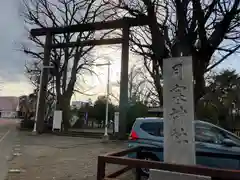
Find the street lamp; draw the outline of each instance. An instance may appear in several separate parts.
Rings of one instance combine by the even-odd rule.
[[[107,64],[108,68],[107,81],[107,91],[106,100],[107,98],[106,105],[106,111],[105,122],[104,137],[105,138],[107,139],[108,137],[108,119],[109,105],[109,101],[108,103],[109,97],[109,92],[110,76],[110,65],[111,65],[109,61],[107,62],[109,63],[99,64],[95,64],[95,66],[106,66]]]
[[[237,113],[236,109],[236,105],[233,101],[232,106],[232,110],[231,114],[232,112],[232,117],[233,121],[235,121],[235,117]]]
[[[49,68],[54,68],[54,66],[42,66],[40,76],[40,81],[38,93],[37,99],[36,110],[35,114],[34,127],[32,132],[35,133],[36,133],[36,126],[38,114],[39,108],[40,93],[40,91],[42,84],[43,73],[43,69],[46,68],[51,69]]]

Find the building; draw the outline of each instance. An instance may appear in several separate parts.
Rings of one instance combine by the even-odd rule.
[[[87,105],[92,106],[92,103],[89,101],[72,101],[71,108],[74,109],[74,108],[79,109],[85,107]]]
[[[17,115],[17,110],[19,102],[19,98],[18,97],[10,96],[0,96],[0,117],[5,118],[15,118]]]
[[[163,117],[163,108],[161,107],[150,107],[149,109],[148,107],[148,112],[149,116]]]

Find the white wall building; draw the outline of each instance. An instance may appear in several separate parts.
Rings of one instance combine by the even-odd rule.
[[[0,117],[3,118],[15,118],[17,115],[17,109],[19,100],[18,97],[8,96],[0,96]]]
[[[75,108],[79,109],[86,106],[88,103],[91,107],[92,105],[93,104],[89,101],[72,101],[71,107],[72,109]]]

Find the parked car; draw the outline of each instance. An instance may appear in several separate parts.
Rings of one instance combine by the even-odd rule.
[[[240,155],[240,138],[234,134],[224,129],[210,123],[202,121],[198,120],[194,121],[195,127],[195,132],[196,152],[210,152],[214,153],[217,152],[221,153],[228,154]],[[130,139],[128,146],[131,147],[141,146],[154,147],[158,147],[163,148],[163,118],[158,118],[150,117],[148,118],[137,118],[132,128],[129,139]],[[214,157],[196,156],[196,164],[210,167],[219,168],[232,169],[236,169],[240,170],[240,159],[232,159],[220,158]],[[141,153],[139,158],[149,160],[163,161],[163,152],[145,151]],[[140,172],[144,175],[148,175],[148,169],[141,169]],[[136,154],[131,154],[129,157],[136,158]]]

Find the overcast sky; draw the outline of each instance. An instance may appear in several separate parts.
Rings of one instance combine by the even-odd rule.
[[[1,89],[0,93],[5,96],[10,95],[17,96],[28,93],[32,91],[32,87],[24,75],[24,67],[25,61],[27,57],[23,53],[19,51],[20,47],[20,43],[26,39],[27,35],[24,29],[24,23],[19,14],[20,0],[5,0],[1,2],[0,10],[1,14],[0,19],[0,57],[1,65],[0,71]],[[98,82],[95,77],[89,81],[94,81],[95,89],[92,90],[93,93],[104,93],[105,91],[106,78],[107,68],[101,68],[102,72]],[[115,79],[115,80],[119,78],[120,64],[120,52],[111,52],[110,54],[112,55],[111,59],[115,59],[111,70],[111,78]],[[218,69],[225,68],[238,68],[237,71],[240,72],[239,56],[237,55],[232,56],[218,67]],[[81,98],[88,99],[88,97],[83,97]]]
[[[3,1],[0,7],[1,16],[0,17],[0,59],[1,63],[0,70],[1,86],[2,92],[1,90],[1,95],[18,95],[23,93],[28,92],[31,87],[27,82],[24,76],[24,64],[26,57],[21,52],[16,49],[20,48],[19,44],[24,38],[24,29],[23,22],[19,16],[19,1],[13,0],[6,0],[8,1]]]
[[[24,30],[23,21],[20,17],[18,7],[19,9],[19,1],[12,0],[2,1],[3,4],[0,8],[1,15],[0,18],[0,46],[1,44],[0,51],[1,68],[1,72],[0,74],[4,81],[18,82],[22,78],[24,66],[25,58],[24,54],[19,51],[20,47],[20,42],[25,39],[24,34],[26,34]]]

